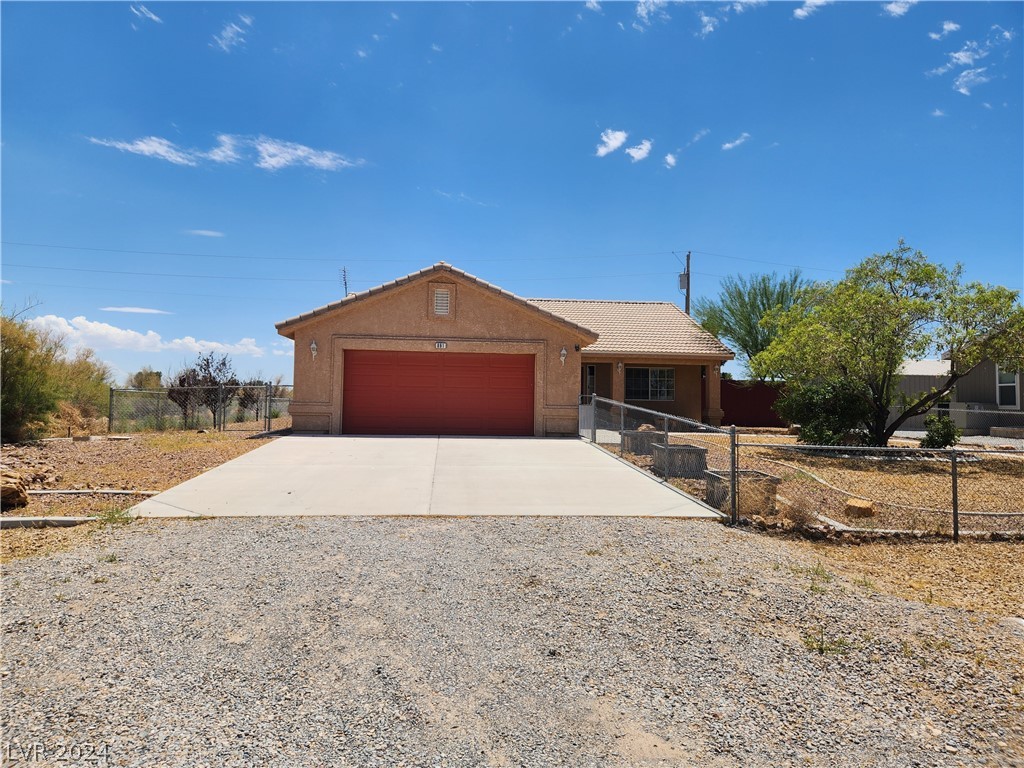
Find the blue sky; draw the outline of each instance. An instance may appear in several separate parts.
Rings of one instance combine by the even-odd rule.
[[[1024,197],[1021,40],[1024,4],[935,2],[603,3],[8,3],[2,4],[2,183],[3,303],[10,309],[36,298],[33,321],[94,349],[121,378],[144,365],[171,372],[204,351],[229,352],[239,373],[291,377],[291,344],[276,335],[273,323],[341,297],[340,269],[348,270],[350,290],[366,289],[442,259],[523,296],[677,301],[679,259],[692,250],[694,297],[716,294],[721,276],[802,267],[807,277],[833,279],[865,256],[893,248],[900,237],[941,263],[964,262],[968,279],[1024,287]]]

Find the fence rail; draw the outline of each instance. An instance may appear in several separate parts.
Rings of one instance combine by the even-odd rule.
[[[891,448],[802,445],[789,436],[746,436],[688,419],[594,396],[581,401],[581,411],[589,411],[581,422],[581,436],[664,478],[667,482],[718,509],[735,524],[742,518],[787,519],[797,524],[827,523],[840,530],[906,531],[949,536],[958,541],[961,533],[1024,535],[1024,452],[1011,450]]]
[[[286,429],[292,425],[289,409],[292,397],[292,385],[268,384],[227,385],[208,387],[176,387],[144,390],[132,389],[111,389],[108,412],[108,432],[113,433],[127,433],[197,429],[259,432]]]

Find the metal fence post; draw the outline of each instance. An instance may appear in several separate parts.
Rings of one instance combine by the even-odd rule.
[[[108,434],[113,433],[114,413],[114,389],[111,387],[109,391],[108,418]]]
[[[738,465],[738,458],[736,434],[736,429],[735,425],[731,425],[730,430],[730,518],[732,526],[738,523]]]
[[[597,444],[597,427],[596,423],[597,407],[596,396],[591,395],[591,437],[592,443]]]
[[[224,400],[224,386],[222,383],[218,385],[218,395],[217,400],[218,406],[215,412],[220,415],[215,417],[215,422],[214,426],[216,431],[223,431],[224,427],[224,419],[226,406]]]
[[[620,404],[619,406],[620,416],[619,443],[619,448],[620,458],[624,453],[624,438],[623,434],[625,430],[625,413],[624,406]]]
[[[271,411],[272,393],[272,384],[268,380],[265,385],[264,417],[266,426],[265,431],[270,432],[272,425]]]
[[[951,457],[952,502],[953,524],[953,539],[954,543],[959,543],[959,511],[958,488],[958,471],[957,450],[953,449]]]

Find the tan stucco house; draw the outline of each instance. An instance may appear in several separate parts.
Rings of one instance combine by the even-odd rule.
[[[290,410],[295,431],[340,434],[576,435],[580,394],[593,394],[711,423],[720,424],[720,366],[734,354],[671,302],[523,299],[441,261],[423,270],[278,323],[278,333],[295,341],[294,396]]]

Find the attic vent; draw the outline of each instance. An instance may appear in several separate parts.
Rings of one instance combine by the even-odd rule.
[[[436,288],[434,292],[434,315],[449,315],[450,309],[450,293],[448,288]]]

